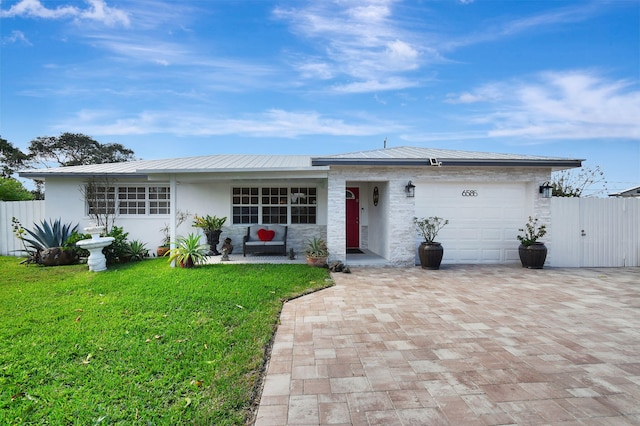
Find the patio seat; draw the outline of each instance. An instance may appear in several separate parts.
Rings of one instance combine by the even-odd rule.
[[[287,237],[288,227],[285,225],[252,225],[247,228],[247,232],[243,239],[243,257],[249,253],[278,254],[287,255]]]

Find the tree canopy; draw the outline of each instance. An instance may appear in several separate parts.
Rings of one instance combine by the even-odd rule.
[[[583,167],[579,169],[563,170],[553,174],[551,183],[552,189],[552,195],[556,197],[570,197],[597,196],[607,191],[605,176],[598,165],[593,168],[587,167]],[[594,188],[599,185],[603,186],[600,188]]]
[[[19,149],[15,147],[9,142],[1,137],[0,138],[0,176],[7,178],[11,177],[16,171],[27,166],[30,158],[29,155],[24,153]]]
[[[30,142],[29,151],[29,155],[32,161],[38,162],[48,165],[53,162],[60,166],[69,166],[110,163],[123,162],[135,160],[134,151],[125,147],[121,144],[113,143],[102,144],[90,137],[83,134],[75,133],[63,133],[59,136],[55,137],[50,136],[38,137]]]
[[[0,177],[0,201],[21,201],[30,200],[34,199],[34,195],[22,185],[22,183],[13,178],[5,177]]]

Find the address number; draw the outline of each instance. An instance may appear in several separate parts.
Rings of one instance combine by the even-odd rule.
[[[476,190],[463,190],[462,192],[462,196],[465,197],[474,197],[478,196],[478,191]]]

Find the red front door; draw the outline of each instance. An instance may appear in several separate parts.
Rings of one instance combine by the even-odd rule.
[[[347,248],[359,248],[359,221],[360,217],[359,198],[359,188],[351,187],[346,190],[346,242]]]

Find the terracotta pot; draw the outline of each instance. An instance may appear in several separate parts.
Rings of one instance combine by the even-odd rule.
[[[439,269],[443,256],[444,251],[442,245],[437,242],[429,243],[423,242],[419,247],[418,251],[421,267],[424,269],[435,270]]]
[[[188,257],[186,260],[186,261],[180,263],[181,267],[184,268],[194,268],[195,266],[195,264],[192,257]]]
[[[327,257],[311,257],[307,256],[306,259],[307,265],[315,267],[326,267],[327,265]]]
[[[542,269],[546,259],[547,253],[547,249],[543,242],[537,242],[528,246],[520,245],[519,248],[519,256],[523,267],[533,269]]]
[[[157,257],[163,257],[170,249],[170,247],[160,246],[159,248],[158,246],[156,253]]]

